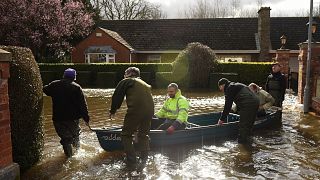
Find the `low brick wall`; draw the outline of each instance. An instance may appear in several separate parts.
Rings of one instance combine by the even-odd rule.
[[[312,100],[312,108],[314,112],[318,115],[320,115],[320,98],[318,97],[313,97]]]

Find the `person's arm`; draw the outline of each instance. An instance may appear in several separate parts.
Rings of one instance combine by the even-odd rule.
[[[155,114],[156,117],[159,118],[164,118],[166,113],[166,111],[164,109],[164,105],[163,105],[160,110],[156,113]],[[167,102],[163,103],[166,104],[166,103]]]
[[[53,94],[53,85],[54,84],[50,83],[49,84],[44,86],[43,88],[43,92],[48,96],[52,96]]]
[[[272,95],[266,92],[262,92],[264,91],[262,89],[261,92],[265,98],[266,103],[262,105],[262,108],[265,110],[270,109],[268,108],[272,107],[275,102],[275,99],[271,96]]]
[[[78,98],[77,98],[79,102],[78,105],[80,106],[78,107],[82,118],[83,118],[86,123],[89,123],[90,118],[88,112],[88,108],[86,100],[82,90],[81,87],[79,87],[78,92]]]
[[[121,81],[120,81],[115,90],[112,97],[112,102],[110,112],[110,114],[115,114],[117,110],[118,109],[120,108],[126,94],[127,89],[132,86],[133,86],[134,82],[134,80],[130,79],[125,79]]]
[[[186,99],[181,99],[177,101],[179,110],[178,115],[176,120],[180,122],[180,123],[184,123],[187,122],[188,117],[189,103]]]
[[[225,121],[229,113],[230,113],[233,102],[233,99],[231,95],[228,95],[226,92],[225,98],[225,102],[224,109],[221,115],[220,120]]]
[[[287,83],[285,75],[282,75],[281,82],[281,91],[282,99],[281,100],[283,101],[285,97],[285,95],[286,87]]]
[[[265,89],[268,93],[269,91],[269,86],[268,85],[269,81],[269,77],[268,75],[267,80],[265,85]]]

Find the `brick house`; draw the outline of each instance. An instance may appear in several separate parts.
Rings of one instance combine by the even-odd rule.
[[[304,42],[307,38],[307,30],[306,23],[309,21],[307,17],[270,17],[270,7],[263,7],[258,12],[258,18],[224,18],[202,19],[170,19],[148,20],[104,20],[99,23],[97,28],[85,39],[74,48],[72,54],[72,62],[77,63],[110,62],[124,62],[128,63],[143,62],[172,62],[181,50],[185,48],[188,43],[193,42],[199,42],[208,46],[216,52],[218,60],[227,62],[230,61],[270,61],[276,57],[277,49],[281,48],[280,37],[284,34],[287,38],[287,42],[285,48],[289,50],[290,59],[289,64],[291,72],[298,72],[298,67],[299,43]]]

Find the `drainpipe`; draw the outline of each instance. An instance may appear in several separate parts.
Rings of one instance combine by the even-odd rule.
[[[130,65],[132,62],[132,58],[131,54],[132,54],[130,50],[129,61],[130,59]]]
[[[313,0],[310,0],[310,8],[309,19],[308,36],[308,43],[307,60],[306,77],[306,84],[304,90],[304,113],[305,113],[309,112],[309,108],[310,94],[310,67],[311,55],[311,51],[312,33],[312,26],[313,8]]]

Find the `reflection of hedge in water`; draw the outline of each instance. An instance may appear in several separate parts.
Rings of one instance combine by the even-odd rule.
[[[14,162],[17,162],[20,166],[22,170],[24,170],[32,166],[40,159],[43,146],[43,141],[42,108],[43,104],[42,97],[43,96],[42,89],[42,81],[41,81],[39,69],[30,49],[10,46],[0,46],[0,48],[12,53],[12,61],[10,65],[9,94],[12,139],[13,147],[13,156]]]

